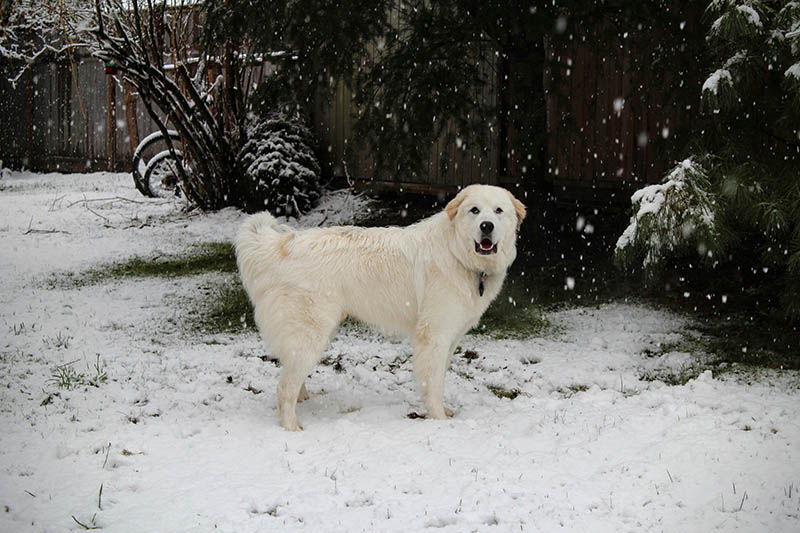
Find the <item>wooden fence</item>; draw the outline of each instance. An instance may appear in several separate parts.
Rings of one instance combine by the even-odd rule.
[[[642,63],[647,54],[620,43],[605,47],[606,53],[601,53],[587,45],[583,34],[575,32],[573,40],[559,43],[547,42],[545,47],[547,60],[544,74],[547,109],[547,180],[558,188],[591,195],[596,191],[603,194],[619,192],[623,195],[645,183],[659,180],[673,163],[670,158],[670,144],[680,125],[680,111],[664,97],[665,87],[658,87]]]
[[[641,183],[659,179],[672,162],[659,150],[659,141],[670,135],[679,119],[677,111],[664,104],[662,96],[641,73],[641,55],[623,47],[605,47],[617,50],[604,56],[583,43],[578,37],[560,44],[546,43],[546,67],[543,73],[547,118],[547,171],[535,176],[537,183],[549,183],[554,189],[582,191],[583,196],[599,190],[627,192]],[[0,83],[0,158],[5,163],[40,169],[71,171],[109,168],[111,158],[117,171],[130,169],[132,137],[126,118],[136,116],[135,137],[142,138],[157,129],[139,100],[128,101],[136,110],[127,109],[123,89],[117,86],[114,92],[117,111],[112,159],[108,114],[109,88],[102,64],[88,57],[73,66],[67,62],[36,65],[14,88],[4,81]],[[353,169],[345,166],[347,147],[358,144],[353,135],[354,104],[348,87],[340,83],[332,101],[319,100],[314,106],[312,130],[316,133],[325,175],[338,177],[346,175],[366,186],[428,192],[451,192],[470,183],[513,183],[520,180],[519,167],[510,164],[504,173],[499,132],[484,150],[477,146],[464,150],[442,137],[431,147],[426,174],[412,180],[393,181],[374,172],[374,163],[365,149],[359,153]],[[499,96],[497,78],[483,92],[488,103],[497,103]],[[443,156],[449,162],[444,169],[439,163]]]
[[[109,86],[103,64],[91,58],[76,59],[74,67],[68,62],[36,64],[20,79],[15,87],[4,80],[0,87],[0,105],[2,109],[2,127],[0,131],[0,157],[4,162],[35,169],[73,171],[107,169],[111,166],[113,149],[113,168],[120,170],[129,170],[132,151],[131,135],[128,127],[125,90],[117,85],[113,89],[116,114],[113,133],[109,128]],[[141,138],[158,129],[138,99],[128,99],[128,104],[135,106],[136,128],[134,135]],[[108,142],[112,137],[115,141],[113,147]]]

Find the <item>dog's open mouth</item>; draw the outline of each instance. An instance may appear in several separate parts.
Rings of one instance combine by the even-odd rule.
[[[497,253],[497,244],[492,242],[490,239],[486,238],[479,242],[475,242],[475,251],[479,254],[484,255],[488,255]]]

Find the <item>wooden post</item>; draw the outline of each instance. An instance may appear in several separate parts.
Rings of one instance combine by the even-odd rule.
[[[113,171],[116,157],[116,92],[115,81],[112,74],[107,74],[108,113],[108,167],[109,171]]]
[[[137,102],[136,97],[134,94],[134,88],[128,81],[123,82],[124,91],[126,122],[129,138],[129,142],[132,156],[136,149],[139,143],[138,127],[137,120]]]
[[[510,129],[509,125],[510,121],[509,83],[510,71],[510,57],[502,50],[497,60],[500,64],[497,70],[498,98],[498,109],[499,113],[498,130],[496,141],[497,151],[495,163],[495,170],[491,174],[488,183],[497,184],[501,181],[501,177],[508,177],[509,169],[509,141]]]
[[[29,168],[33,166],[33,146],[34,142],[33,117],[34,92],[32,70],[33,66],[29,65],[25,74],[25,86],[26,90],[25,97],[26,142],[25,149],[25,154],[22,167]]]

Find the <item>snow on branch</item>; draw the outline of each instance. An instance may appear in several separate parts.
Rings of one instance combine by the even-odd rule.
[[[754,38],[758,36],[763,28],[762,16],[760,13],[765,9],[759,1],[750,0],[744,1],[727,0],[711,2],[707,10],[717,17],[712,24],[708,34],[708,40],[734,40],[743,36]]]
[[[702,93],[709,91],[715,95],[718,95],[720,83],[724,83],[731,86],[733,82],[730,71],[726,69],[718,69],[707,78],[702,87]]]
[[[71,55],[75,49],[86,48],[90,45],[79,37],[82,29],[91,26],[93,14],[90,3],[83,0],[17,0],[10,11],[4,14],[3,27],[0,33],[0,58],[4,58],[11,65],[9,81],[14,86],[31,64],[50,56]]]
[[[746,5],[740,5],[736,7],[737,11],[742,14],[749,24],[759,28],[763,27],[760,16],[756,10],[752,6]]]
[[[690,157],[676,165],[667,175],[662,183],[647,186],[635,192],[631,199],[635,212],[628,226],[616,243],[616,256],[622,263],[632,265],[643,256],[642,265],[646,272],[652,272],[669,256],[680,249],[695,246],[701,256],[712,257],[711,244],[715,239],[715,202],[709,189],[709,181],[705,170],[695,157]]]

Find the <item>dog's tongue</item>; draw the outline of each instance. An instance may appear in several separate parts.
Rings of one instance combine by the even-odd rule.
[[[494,245],[492,241],[491,240],[487,238],[488,239],[483,239],[480,243],[480,245],[481,249],[486,250],[490,250],[492,249]]]

